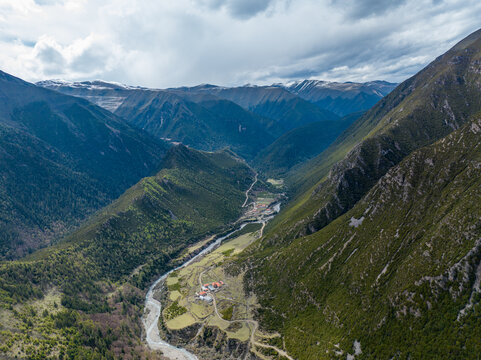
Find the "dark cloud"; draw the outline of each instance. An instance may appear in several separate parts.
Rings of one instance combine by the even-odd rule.
[[[332,0],[332,4],[341,9],[352,18],[363,18],[375,15],[381,15],[393,9],[401,6],[406,3],[406,0]]]
[[[271,3],[271,0],[232,0],[227,2],[227,6],[232,15],[241,18],[249,18],[256,15],[261,12],[265,11]]]
[[[256,15],[265,11],[270,5],[275,0],[207,0],[203,2],[210,8],[219,10],[217,9],[223,8],[227,9],[230,15],[236,18],[243,19],[248,19]]]

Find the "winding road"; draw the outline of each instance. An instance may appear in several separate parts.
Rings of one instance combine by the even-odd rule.
[[[258,175],[256,172],[254,181],[245,193],[246,197],[245,201],[242,206],[243,208],[247,206],[247,204],[249,197],[249,193],[252,189],[255,184],[257,183],[258,179]]]

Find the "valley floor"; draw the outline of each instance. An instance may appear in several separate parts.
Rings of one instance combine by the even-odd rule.
[[[271,356],[292,359],[285,351],[279,334],[267,334],[260,331],[258,322],[253,317],[258,304],[254,294],[247,295],[244,290],[243,273],[234,276],[226,271],[225,264],[234,256],[239,253],[263,235],[265,225],[279,210],[279,196],[268,192],[259,192],[253,202],[248,203],[249,194],[247,192],[245,204],[247,209],[240,221],[244,222],[241,228],[231,235],[225,236],[225,240],[210,252],[198,255],[177,269],[161,277],[153,286],[147,297],[147,311],[144,320],[149,346],[153,349],[160,349],[168,359],[193,359],[197,357],[171,344],[184,347],[202,358],[214,358],[218,356],[208,343],[200,342],[195,338],[206,338],[206,333],[221,331],[224,342],[234,342],[244,355],[254,359],[271,359]],[[209,238],[187,250],[185,256],[193,253],[208,242]],[[155,327],[159,313],[161,313],[159,321],[160,333]],[[220,358],[230,358],[231,354],[223,354]],[[160,337],[167,338],[169,343],[162,341]]]

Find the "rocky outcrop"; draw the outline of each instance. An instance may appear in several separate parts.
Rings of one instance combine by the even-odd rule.
[[[169,342],[173,345],[182,347],[197,355],[199,359],[220,360],[234,360],[238,359],[255,360],[259,358],[250,352],[249,341],[244,342],[237,339],[229,338],[225,332],[214,326],[204,326],[199,324],[195,324],[180,330],[167,330],[164,326],[165,335]]]

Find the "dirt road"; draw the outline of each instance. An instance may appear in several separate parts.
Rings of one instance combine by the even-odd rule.
[[[247,206],[248,201],[249,197],[249,193],[252,189],[255,184],[257,183],[258,179],[258,175],[256,172],[254,181],[249,188],[245,193],[246,197],[244,204],[242,206],[243,208]]]

